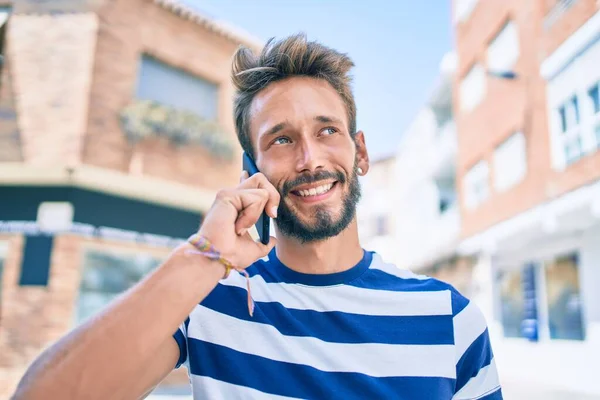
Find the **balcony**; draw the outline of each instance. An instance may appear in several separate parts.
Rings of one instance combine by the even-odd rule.
[[[413,270],[417,270],[426,267],[434,262],[451,254],[454,250],[459,239],[460,229],[460,216],[458,206],[454,204],[443,213],[424,224],[418,229],[413,229],[400,232],[396,240],[396,246],[400,243],[403,247],[398,250],[398,264],[403,265]]]
[[[455,159],[457,152],[457,140],[456,125],[454,120],[450,120],[440,127],[430,153],[430,166],[431,176],[440,178],[444,178],[454,176],[456,163]]]

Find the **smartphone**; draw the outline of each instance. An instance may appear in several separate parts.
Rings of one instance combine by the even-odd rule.
[[[255,224],[261,243],[268,244],[270,239],[270,218],[263,209],[263,211],[261,215]],[[259,172],[258,168],[257,168],[255,163],[249,155],[245,152],[243,152],[243,169],[251,176]]]

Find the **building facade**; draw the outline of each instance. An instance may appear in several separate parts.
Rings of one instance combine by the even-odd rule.
[[[394,155],[375,162],[363,180],[363,198],[359,210],[361,241],[366,248],[377,251],[386,259],[399,266],[449,282],[465,295],[470,296],[473,266],[473,258],[460,256],[456,251],[460,238],[461,222],[456,189],[457,139],[453,108],[453,76],[456,66],[455,53],[447,53],[441,61],[439,75],[434,83],[428,99],[402,136],[398,149]]]
[[[217,189],[238,183],[242,152],[235,137],[231,106],[234,89],[229,76],[232,55],[240,44],[259,49],[257,41],[216,23],[173,0],[63,0],[48,2],[18,0],[0,3],[0,54],[2,58],[0,89],[0,355],[0,398],[7,398],[33,358],[56,339],[92,315],[158,265],[175,245],[196,230]],[[165,381],[188,384],[184,370]]]
[[[362,198],[357,208],[357,214],[360,240],[363,247],[369,250],[378,252],[386,260],[390,262],[396,258],[395,233],[395,215],[394,204],[391,200],[391,190],[394,186],[396,163],[396,157],[392,155],[372,161],[369,167],[368,174],[360,178]]]
[[[476,292],[473,297],[488,316],[499,370],[504,380],[525,382],[529,385],[599,395],[596,371],[600,370],[600,360],[592,354],[600,354],[600,268],[600,96],[600,3],[595,0],[490,2],[473,0],[458,0],[454,2],[456,43],[458,63],[454,101],[458,131],[458,182],[462,221],[460,253],[477,258],[473,276]]]

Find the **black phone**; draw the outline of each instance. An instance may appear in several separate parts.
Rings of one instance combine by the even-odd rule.
[[[263,209],[263,211],[261,215],[255,224],[261,243],[268,244],[270,239],[270,218]],[[249,155],[245,152],[243,152],[243,170],[247,171],[249,176],[251,176],[259,172],[258,168],[257,168],[255,163]]]

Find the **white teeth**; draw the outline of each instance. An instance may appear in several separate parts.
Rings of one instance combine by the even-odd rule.
[[[323,185],[318,187],[305,190],[301,190],[297,192],[303,197],[319,195],[327,192],[332,188],[333,184],[334,183],[330,183],[330,184]]]

